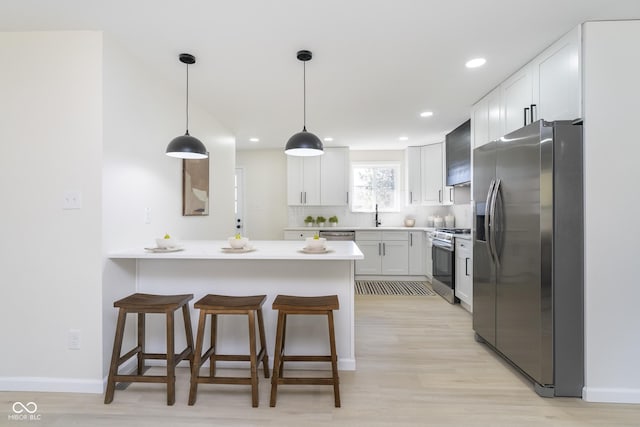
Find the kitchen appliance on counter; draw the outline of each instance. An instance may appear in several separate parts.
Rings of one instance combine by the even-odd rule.
[[[455,296],[455,235],[470,234],[471,229],[441,228],[435,231],[432,238],[432,286],[435,292],[441,296],[447,301],[452,304],[460,301]]]
[[[584,380],[583,303],[583,188],[582,125],[568,121],[548,122],[540,120],[474,150],[474,177],[475,223],[473,241],[473,326],[478,340],[486,343],[533,381],[535,391],[542,396],[581,396]]]

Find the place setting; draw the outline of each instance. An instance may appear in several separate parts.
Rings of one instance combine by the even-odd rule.
[[[326,246],[326,238],[320,238],[317,234],[313,237],[309,237],[305,239],[305,246],[299,251],[306,254],[323,254],[333,251]]]
[[[168,253],[180,251],[184,250],[183,246],[178,245],[177,241],[168,234],[164,234],[166,235],[162,238],[156,238],[156,247],[144,247],[145,251],[156,253]]]
[[[226,253],[244,253],[251,252],[257,250],[249,242],[249,238],[241,236],[240,234],[237,234],[233,237],[228,238],[229,247],[222,247],[221,250]]]

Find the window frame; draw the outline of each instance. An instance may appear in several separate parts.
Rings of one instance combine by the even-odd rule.
[[[396,213],[402,211],[402,188],[401,184],[402,180],[402,163],[397,160],[386,160],[384,161],[370,160],[368,161],[352,161],[350,165],[350,188],[352,196],[350,202],[350,211],[353,213],[371,213],[375,212],[375,208],[373,207],[367,210],[354,209],[354,204],[356,200],[355,177],[355,168],[394,168],[394,195],[393,193],[394,205],[392,208],[387,208],[379,207],[378,212],[383,212]]]

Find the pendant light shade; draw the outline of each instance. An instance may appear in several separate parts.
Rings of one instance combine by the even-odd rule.
[[[173,157],[187,159],[202,159],[208,157],[208,153],[204,144],[199,140],[189,134],[188,126],[189,124],[189,103],[188,99],[189,93],[189,86],[188,71],[189,65],[193,64],[197,61],[194,56],[186,53],[179,54],[179,61],[187,65],[186,78],[186,130],[185,135],[179,136],[172,140],[167,147],[166,152],[167,155]]]
[[[287,155],[298,156],[315,156],[324,154],[322,141],[314,134],[306,131],[306,62],[312,59],[312,53],[307,50],[302,50],[297,52],[297,59],[303,62],[303,130],[300,132],[293,135],[288,141],[285,148],[285,152]]]

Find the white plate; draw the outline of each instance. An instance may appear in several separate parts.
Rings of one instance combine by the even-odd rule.
[[[327,253],[332,251],[332,250],[328,248],[312,249],[310,249],[305,247],[301,249],[300,252],[308,254],[322,254]]]
[[[251,246],[246,246],[248,247],[238,248],[225,247],[221,248],[221,250],[226,253],[243,253],[250,252],[255,250],[255,248]]]
[[[180,251],[184,249],[183,247],[179,246],[174,246],[176,247],[163,248],[157,247],[153,247],[143,248],[147,251],[155,253],[167,253]]]

